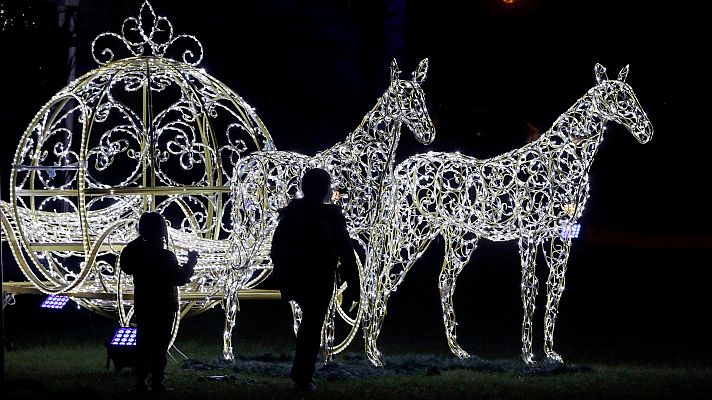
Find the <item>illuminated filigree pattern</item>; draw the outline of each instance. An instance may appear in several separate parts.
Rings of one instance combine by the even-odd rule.
[[[194,66],[199,64],[203,56],[202,44],[192,35],[182,35],[174,36],[173,27],[166,17],[156,15],[149,2],[145,1],[141,6],[138,17],[127,18],[122,24],[121,35],[110,32],[103,33],[96,37],[92,43],[92,56],[98,64],[105,65],[113,61],[115,54],[109,47],[101,48],[101,42],[108,45],[110,41],[120,41],[133,56],[144,56],[150,49],[150,54],[157,57],[164,57],[168,49],[178,41],[187,45],[195,46],[192,51],[189,47],[182,52],[181,58],[184,63]],[[99,51],[97,45],[102,49]]]
[[[561,357],[554,351],[554,328],[564,284],[566,265],[571,243],[570,236],[560,234],[581,217],[589,190],[588,173],[603,136],[605,123],[612,121],[622,124],[642,143],[649,141],[653,133],[652,126],[631,88],[625,81],[629,67],[624,68],[615,80],[608,79],[602,66],[597,64],[595,70],[598,83],[556,120],[552,127],[537,140],[520,148],[490,159],[479,160],[459,153],[425,153],[408,158],[396,167],[394,190],[384,197],[383,224],[377,228],[381,241],[369,248],[370,275],[366,290],[369,295],[369,312],[364,326],[368,358],[376,365],[381,365],[381,355],[375,346],[385,314],[387,300],[403,281],[405,275],[438,234],[443,235],[446,245],[444,263],[438,280],[447,338],[452,352],[461,358],[470,356],[457,343],[455,314],[452,300],[457,277],[467,263],[481,238],[497,241],[518,240],[522,269],[521,293],[524,311],[522,330],[522,357],[527,364],[534,364],[532,352],[532,319],[538,286],[535,270],[537,249],[541,246],[550,272],[547,282],[548,296],[545,316],[544,349],[547,359],[562,363]]]
[[[370,228],[378,221],[381,198],[391,183],[395,152],[400,137],[401,125],[405,124],[420,142],[427,144],[433,140],[434,132],[432,122],[428,114],[421,85],[427,74],[428,63],[426,59],[420,63],[411,80],[400,79],[400,72],[394,59],[391,68],[391,84],[357,128],[343,141],[311,157],[298,153],[283,151],[257,151],[244,158],[238,165],[233,195],[235,204],[235,242],[239,245],[250,246],[237,253],[246,255],[245,259],[235,264],[246,265],[252,273],[241,272],[242,281],[234,282],[240,287],[252,287],[262,281],[271,270],[269,251],[272,236],[277,223],[277,210],[287,205],[290,200],[298,196],[301,176],[309,168],[320,167],[329,171],[335,188],[340,195],[334,201],[342,206],[350,233],[365,249],[368,245]],[[353,328],[346,339],[337,345],[332,345],[333,327],[328,320],[324,332],[325,347],[330,354],[339,352],[351,341],[360,317],[350,317],[339,307],[330,311],[338,314]],[[230,358],[229,343],[226,342],[225,357]],[[296,321],[299,314],[298,307],[294,306]]]
[[[197,67],[203,56],[202,45],[191,35],[174,35],[172,25],[145,1],[136,17],[125,19],[120,33],[101,33],[92,44],[92,56],[101,66],[69,84],[40,109],[20,140],[13,162],[9,203],[0,202],[0,221],[22,272],[40,291],[51,294],[79,291],[97,295],[73,299],[80,305],[111,317],[118,314],[122,326],[127,326],[133,315],[132,302],[123,297],[132,290],[132,279],[120,273],[120,251],[136,234],[136,222],[143,211],[157,210],[169,220],[170,247],[184,263],[191,248],[201,252],[194,279],[181,290],[184,300],[175,323],[174,336],[181,317],[206,310],[222,301],[225,310],[224,357],[233,358],[232,335],[238,309],[237,292],[261,284],[271,273],[270,242],[277,223],[277,210],[299,195],[300,178],[307,168],[320,167],[330,172],[337,195],[332,201],[342,206],[351,235],[366,255],[360,271],[361,298],[356,308],[340,304],[345,285],[336,286],[321,336],[327,360],[350,343],[362,322],[367,355],[376,366],[382,363],[376,344],[390,295],[399,287],[407,273],[437,235],[445,237],[446,251],[439,282],[446,335],[452,351],[461,358],[470,356],[457,343],[453,296],[456,280],[481,238],[497,241],[518,240],[522,267],[521,295],[523,300],[522,355],[527,364],[532,364],[532,319],[538,284],[534,271],[537,251],[541,245],[549,271],[543,347],[548,360],[563,361],[554,350],[554,328],[571,244],[570,229],[581,215],[588,196],[588,173],[609,120],[622,124],[643,144],[652,138],[652,126],[626,81],[627,66],[614,81],[608,79],[602,66],[596,65],[597,84],[555,121],[553,127],[533,143],[490,159],[480,160],[457,153],[427,153],[410,157],[394,168],[394,157],[404,123],[421,143],[429,144],[435,136],[421,86],[427,74],[428,60],[422,60],[411,79],[402,79],[396,62],[391,63],[391,84],[360,124],[345,140],[313,156],[275,150],[271,137],[252,108],[233,91]],[[131,57],[117,60],[109,41],[125,46]],[[349,327],[344,339],[336,342],[336,315]],[[165,56],[182,44],[190,46],[176,61]],[[302,315],[297,304],[292,304],[295,331]],[[3,308],[13,298],[4,297]]]
[[[156,17],[147,1],[141,8],[140,17],[125,20],[121,35],[110,33],[100,35],[97,39],[119,38],[136,56],[113,61],[113,51],[105,50],[99,54],[109,55],[109,60],[64,88],[40,109],[20,140],[12,167],[10,203],[1,203],[3,229],[7,232],[11,248],[25,276],[44,293],[76,291],[98,294],[92,298],[76,299],[78,304],[109,316],[118,314],[122,325],[127,326],[132,315],[131,301],[124,301],[123,294],[132,290],[131,279],[120,273],[118,256],[125,244],[136,237],[136,220],[145,210],[157,210],[169,221],[170,249],[175,251],[180,262],[186,262],[188,249],[197,249],[201,254],[194,279],[181,290],[201,299],[182,302],[181,316],[202,311],[220,302],[227,283],[225,270],[245,255],[239,253],[243,247],[235,245],[231,185],[236,165],[250,152],[273,149],[272,139],[251,106],[226,86],[196,66],[199,59],[189,64],[163,57],[169,47],[194,38],[184,35],[174,36],[170,23],[163,17]],[[183,61],[196,54],[200,52],[184,51]],[[151,49],[151,55],[142,55],[145,46]]]

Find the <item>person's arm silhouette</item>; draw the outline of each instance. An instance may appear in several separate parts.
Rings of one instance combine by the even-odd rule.
[[[172,285],[181,286],[188,282],[194,273],[194,268],[197,263],[199,252],[192,250],[188,254],[188,261],[182,266],[180,266],[174,253],[170,252],[170,260],[169,265],[176,266],[167,270],[167,279]]]

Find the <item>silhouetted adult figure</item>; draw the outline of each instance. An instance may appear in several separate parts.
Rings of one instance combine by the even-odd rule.
[[[185,285],[193,274],[198,256],[196,251],[189,251],[187,263],[181,267],[178,263],[175,254],[166,248],[168,237],[166,221],[158,212],[146,212],[139,218],[139,237],[128,244],[121,253],[121,268],[126,274],[133,275],[134,287],[134,307],[137,325],[137,365],[135,369],[136,381],[136,391],[141,392],[149,391],[146,382],[150,366],[151,376],[151,391],[159,392],[168,390],[164,382],[164,372],[167,362],[166,354],[171,339],[176,313],[179,308],[177,286]]]
[[[274,268],[273,273],[277,280],[283,299],[296,301],[302,309],[302,320],[298,330],[295,357],[290,376],[300,390],[315,391],[316,387],[313,377],[315,369],[315,363],[319,352],[322,327],[334,288],[338,263],[340,260],[342,274],[347,280],[351,296],[359,289],[356,260],[350,237],[347,230],[345,218],[339,206],[332,204],[325,204],[331,196],[331,180],[328,172],[322,169],[312,169],[305,172],[301,184],[302,198],[293,199],[287,207],[280,210],[279,222],[273,237],[271,252]]]

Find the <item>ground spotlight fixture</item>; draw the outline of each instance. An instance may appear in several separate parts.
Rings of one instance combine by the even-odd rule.
[[[566,239],[575,239],[579,237],[580,232],[581,228],[581,224],[576,223],[563,227],[562,226],[561,233],[560,231],[562,237]]]
[[[118,346],[136,346],[136,328],[126,328],[122,327],[122,328],[117,329],[109,345]]]
[[[120,371],[124,368],[136,368],[136,328],[124,327],[119,327],[115,332],[111,340],[104,342],[107,352],[106,368],[109,369],[112,360],[116,371]]]
[[[42,308],[58,309],[62,309],[66,305],[69,300],[69,296],[59,295],[48,295],[41,305]]]

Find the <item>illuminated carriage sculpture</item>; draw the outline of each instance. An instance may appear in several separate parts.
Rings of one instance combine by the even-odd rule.
[[[366,247],[369,226],[374,224],[383,191],[392,176],[395,151],[404,122],[423,144],[432,141],[434,132],[420,85],[427,75],[427,60],[422,60],[412,79],[402,79],[394,60],[391,70],[391,84],[359,126],[343,141],[313,157],[275,150],[271,137],[252,108],[228,88],[197,67],[202,58],[202,46],[193,36],[175,35],[167,18],[157,17],[149,3],[144,1],[138,17],[125,20],[121,34],[103,33],[92,43],[93,58],[102,65],[61,90],[37,114],[20,141],[12,169],[10,203],[2,203],[2,224],[16,259],[31,285],[43,292],[68,294],[83,306],[109,317],[118,316],[122,326],[128,326],[132,316],[131,279],[120,272],[120,250],[136,236],[136,222],[142,211],[157,210],[169,221],[170,246],[182,263],[193,248],[201,254],[194,279],[181,289],[181,317],[199,313],[221,302],[225,310],[224,358],[233,359],[232,338],[240,294],[255,298],[278,298],[278,292],[252,289],[266,279],[271,271],[269,245],[276,221],[276,210],[298,194],[299,179],[306,168],[318,166],[329,169],[343,194],[338,203],[344,206],[351,235]],[[322,335],[327,358],[343,350],[355,336],[361,320],[364,298],[353,313],[340,308],[337,290]],[[125,45],[133,56],[115,61],[113,51],[102,45],[108,40]],[[182,63],[164,56],[182,42],[194,48],[181,53]],[[296,330],[299,320],[299,307],[294,304]],[[337,340],[334,333],[338,328],[345,333]],[[346,325],[336,327],[336,317]]]
[[[148,2],[143,3],[138,17],[124,20],[121,34],[103,33],[92,42],[92,56],[101,66],[66,86],[39,110],[19,142],[12,166],[9,203],[2,203],[2,225],[20,268],[31,284],[42,292],[68,294],[82,306],[107,316],[118,316],[122,326],[127,326],[132,316],[131,279],[119,271],[119,254],[125,244],[137,236],[136,223],[140,213],[152,209],[164,215],[169,223],[170,247],[184,263],[189,249],[197,249],[201,254],[194,279],[181,289],[181,317],[211,308],[223,300],[228,278],[240,277],[236,287],[249,290],[266,278],[267,271],[243,268],[250,255],[251,243],[242,242],[232,200],[234,166],[249,152],[273,148],[272,139],[253,109],[233,91],[198,67],[203,55],[202,46],[193,36],[175,35],[167,18],[157,16]],[[131,55],[114,61],[115,53],[106,46],[112,41],[125,46]],[[186,45],[179,62],[165,57],[177,48]],[[279,297],[277,292],[252,290],[253,297]],[[226,274],[228,269],[240,269],[240,274]]]

